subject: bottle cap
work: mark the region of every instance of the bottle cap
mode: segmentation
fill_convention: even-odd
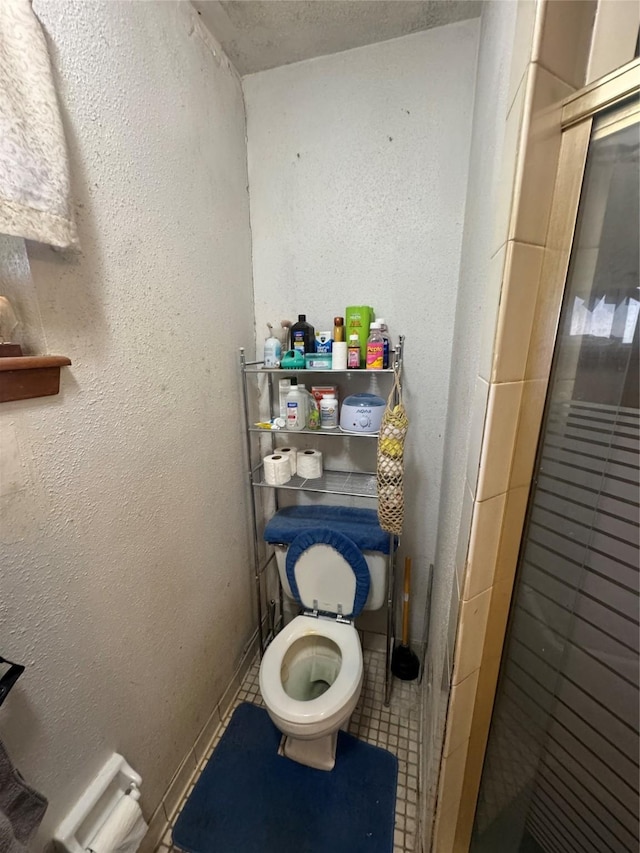
[[[350,335],[350,340],[351,342],[355,342],[359,344],[359,337],[357,333],[355,333]]]
[[[334,317],[334,326],[342,326],[344,322],[344,318],[340,316],[336,316],[338,317]]]
[[[370,330],[374,330],[382,328],[381,327],[380,322],[377,321],[375,322],[370,323]]]
[[[290,381],[291,385],[292,388],[298,385],[298,381],[296,377],[292,377]]]
[[[306,321],[306,315],[302,314],[299,314],[298,316],[298,320],[299,322],[303,322]]]

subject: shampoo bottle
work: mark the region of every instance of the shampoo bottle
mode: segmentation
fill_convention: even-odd
[[[350,343],[353,335],[357,334],[360,346],[360,367],[364,368],[366,365],[366,350],[369,333],[370,324],[375,315],[373,309],[369,306],[350,306],[346,308],[345,317],[346,334]]]
[[[306,322],[306,315],[300,314],[296,323],[291,328],[292,348],[296,351],[301,352],[303,355],[315,353],[315,330],[313,326]]]

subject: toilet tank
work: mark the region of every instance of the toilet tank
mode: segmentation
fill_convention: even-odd
[[[278,511],[265,527],[264,539],[274,546],[283,591],[289,598],[293,598],[286,572],[286,557],[289,546],[299,533],[312,528],[326,527],[342,533],[349,537],[363,553],[370,573],[370,589],[364,610],[377,610],[385,605],[387,590],[388,557],[391,540],[390,535],[381,529],[375,510],[350,507],[312,505],[288,507]],[[326,565],[327,555],[318,550],[318,571],[321,572]],[[397,548],[397,539],[393,537],[393,548]]]

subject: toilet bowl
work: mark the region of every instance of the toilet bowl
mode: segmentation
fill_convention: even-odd
[[[363,678],[363,659],[359,636],[351,620],[361,611],[368,596],[370,580],[366,562],[362,553],[347,536],[328,529],[308,530],[296,537],[287,554],[287,574],[293,595],[304,608],[304,613],[291,621],[274,639],[265,652],[259,674],[260,688],[269,716],[284,736],[283,751],[286,756],[302,764],[324,770],[334,768],[338,730],[346,727],[359,699]],[[322,570],[318,571],[319,555],[322,559]]]

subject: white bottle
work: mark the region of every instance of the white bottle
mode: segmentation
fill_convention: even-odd
[[[286,402],[287,411],[286,422],[286,428],[295,431],[305,430],[307,413],[307,404],[306,389],[304,385],[298,386],[297,379],[292,377],[291,382],[291,388],[287,395]]]
[[[320,399],[320,425],[322,429],[333,429],[338,427],[338,403],[335,394],[327,394]]]
[[[286,402],[287,396],[291,387],[291,379],[280,379],[278,384],[279,390],[279,416],[286,421],[287,413],[287,406]]]
[[[281,345],[280,340],[273,335],[271,324],[267,324],[269,329],[270,335],[265,341],[264,346],[264,368],[280,368],[281,350]]]

